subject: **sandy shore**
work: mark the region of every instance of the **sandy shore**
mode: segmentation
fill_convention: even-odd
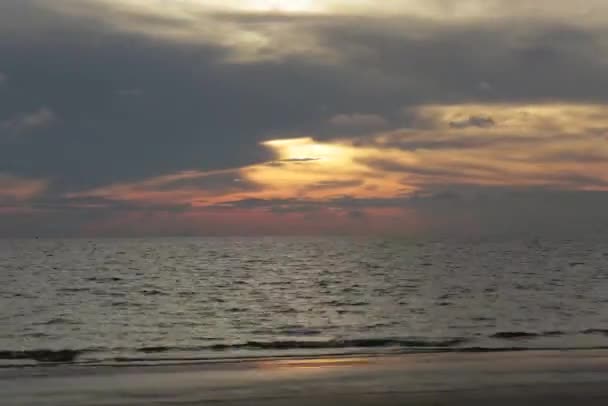
[[[0,370],[0,393],[2,405],[202,405],[210,404],[231,405],[433,405],[537,405],[543,402],[553,405],[608,405],[608,351],[568,351],[564,352],[542,352],[431,354],[350,358],[317,358],[294,360],[272,360],[209,364],[149,366],[41,367]]]

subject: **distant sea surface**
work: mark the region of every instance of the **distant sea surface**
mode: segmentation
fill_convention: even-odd
[[[470,242],[352,238],[209,238],[57,240],[0,240],[0,367],[60,363],[83,364],[139,364],[180,363],[264,357],[317,356],[323,354],[361,354],[422,352],[608,348],[608,241],[554,241]]]

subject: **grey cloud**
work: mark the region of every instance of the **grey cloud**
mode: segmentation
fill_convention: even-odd
[[[217,207],[222,208],[244,208],[248,209],[263,208],[269,208],[275,206],[281,206],[285,205],[299,201],[292,199],[275,199],[271,200],[255,198],[248,198],[235,201],[229,201],[223,202],[217,205]]]
[[[9,202],[0,202],[0,209],[11,209],[18,210],[14,213],[4,214],[0,211],[0,237],[23,237],[30,238],[34,236],[47,237],[69,237],[96,236],[100,234],[96,231],[89,229],[89,225],[97,223],[101,224],[110,223],[119,216],[139,215],[144,217],[149,216],[150,223],[154,223],[158,215],[177,216],[191,209],[189,205],[148,203],[127,202],[95,197],[77,198],[67,198],[55,195],[49,195],[37,199],[25,205],[16,205]],[[144,235],[148,232],[131,228],[127,230],[119,230],[109,231],[109,235],[114,236],[120,235],[129,236]],[[180,231],[179,227],[174,229],[165,227],[170,235]],[[153,231],[159,235],[163,235],[163,226]],[[19,210],[25,210],[24,214],[19,214]]]
[[[231,171],[225,173],[213,174],[187,179],[183,179],[167,182],[155,188],[155,190],[178,190],[183,188],[194,189],[210,192],[252,191],[259,190],[261,186],[253,182],[241,179],[238,171]]]
[[[456,201],[461,200],[463,196],[459,193],[455,191],[447,189],[449,190],[442,190],[434,192],[427,192],[415,194],[411,197],[413,202],[420,201],[429,201],[427,200],[436,201]]]
[[[355,187],[363,185],[363,181],[354,179],[352,180],[343,180],[327,181],[319,182],[311,186],[310,189],[335,189],[347,187]]]
[[[4,85],[8,80],[8,76],[2,72],[0,72],[0,86]]]
[[[121,96],[128,97],[135,97],[140,96],[144,93],[141,89],[137,89],[133,88],[131,89],[121,89],[117,91],[117,94]]]
[[[367,214],[363,211],[355,210],[348,212],[348,216],[352,219],[358,220],[362,220],[368,218]]]
[[[144,202],[122,201],[99,197],[72,197],[70,198],[58,196],[49,196],[32,201],[29,207],[36,210],[47,211],[70,211],[95,212],[99,213],[104,212],[108,215],[119,212],[126,211],[132,211],[139,212],[143,211],[152,212],[156,211],[169,212],[183,212],[192,207],[186,204],[166,204],[151,202],[150,203]]]
[[[556,152],[546,152],[543,157],[547,162],[571,162],[578,163],[582,162],[591,163],[604,163],[608,164],[608,151],[586,149],[584,150],[574,150],[564,150]]]
[[[496,124],[492,117],[476,116],[472,116],[465,120],[457,121],[450,122],[450,127],[460,129],[468,128],[470,127],[485,128],[494,127]]]
[[[493,90],[493,86],[489,83],[485,81],[481,81],[478,85],[479,89],[482,91],[486,92],[490,92]]]
[[[398,148],[404,150],[409,150],[428,149],[432,150],[443,149],[473,149],[493,146],[510,145],[518,145],[524,147],[539,145],[550,141],[546,137],[530,135],[502,135],[486,134],[464,135],[428,133],[421,132],[415,133],[405,133],[400,134],[396,132],[393,137],[380,143],[375,138],[362,138],[356,141],[358,146],[370,146]],[[573,137],[564,135],[559,139],[563,140],[576,139]]]
[[[344,196],[328,200],[330,202],[302,199],[262,199],[252,198],[226,202],[216,207],[225,209],[236,208],[266,209],[270,210],[276,207],[299,207],[308,210],[328,207],[349,210],[362,210],[376,208],[411,208],[421,210],[428,209],[433,211],[437,209],[446,210],[444,216],[451,217],[449,208],[465,208],[473,211],[477,208],[491,209],[495,205],[497,216],[501,213],[512,220],[519,214],[505,209],[512,203],[524,207],[528,202],[533,206],[526,210],[530,215],[548,201],[554,202],[547,207],[548,212],[559,212],[567,209],[571,216],[576,214],[576,205],[579,201],[593,208],[592,213],[597,214],[602,210],[601,219],[608,219],[608,214],[602,208],[602,202],[608,203],[608,192],[591,192],[544,188],[488,186],[481,186],[473,184],[452,185],[448,184],[437,184],[423,191],[411,195],[383,198],[359,198],[352,196]]]
[[[420,199],[412,205],[420,214],[437,220],[441,228],[454,234],[478,234],[514,235],[528,234],[553,238],[589,238],[603,234],[608,220],[608,215],[602,207],[608,204],[608,192],[590,192],[540,188],[487,188],[471,185],[463,185],[459,199],[444,201],[433,199]],[[453,186],[447,186],[452,190],[459,190]]]
[[[57,120],[55,113],[47,107],[43,107],[35,111],[27,113],[21,113],[15,116],[2,121],[0,121],[0,129],[1,129],[11,134],[17,135],[25,133],[50,126]]]
[[[278,214],[301,213],[311,213],[318,212],[322,207],[321,205],[317,205],[302,203],[304,204],[299,204],[295,202],[288,202],[290,203],[279,205],[274,205],[268,208],[272,212]]]
[[[284,166],[290,164],[305,164],[311,162],[319,161],[322,158],[293,158],[289,159],[286,159],[275,161],[266,162],[265,164],[266,166],[275,167],[279,167]]]
[[[322,201],[303,199],[261,199],[255,198],[232,201],[225,202],[217,206],[222,208],[257,209],[264,209],[276,211],[277,208],[292,208],[288,211],[304,211],[317,210],[323,208],[358,209],[384,207],[402,207],[409,202],[410,197],[396,198],[370,198],[364,199],[347,196],[331,199],[328,201]]]
[[[354,130],[366,130],[387,127],[389,124],[385,118],[376,114],[368,114],[356,113],[354,114],[342,114],[336,115],[330,118],[329,123],[334,126]]]
[[[592,176],[576,173],[571,173],[564,171],[550,174],[544,176],[547,180],[566,189],[583,189],[590,188],[594,189],[600,188],[604,188],[608,189],[608,181],[603,180]],[[603,162],[608,162],[607,160]]]
[[[400,163],[388,160],[374,159],[360,159],[358,162],[376,169],[384,171],[400,173],[405,175],[410,174],[424,177],[445,179],[450,178],[457,182],[466,182],[466,178],[462,174],[468,170],[482,171],[486,172],[488,176],[497,175],[504,175],[507,173],[499,168],[484,166],[478,164],[463,162],[452,164],[448,166],[430,166]],[[411,184],[413,179],[406,179],[403,184]],[[477,173],[476,178],[480,178],[481,174]]]
[[[319,158],[293,158],[289,159],[284,159],[277,162],[290,163],[299,163],[306,162],[317,161],[321,159]]]
[[[363,199],[349,196],[333,199],[330,203],[300,199],[246,199],[228,202],[214,207],[195,209],[201,212],[237,209],[260,209],[278,214],[303,213],[312,222],[327,208],[340,210],[353,221],[373,221],[374,215],[370,209],[401,209],[404,215],[411,210],[429,235],[486,236],[541,236],[553,238],[588,238],[604,233],[608,218],[605,208],[608,204],[608,192],[589,192],[507,187],[483,187],[476,185],[435,185],[432,189],[414,195],[391,198],[371,198]],[[151,205],[119,202],[100,198],[68,199],[57,198],[38,201],[33,207],[36,211],[26,216],[4,216],[0,236],[31,236],[31,230],[36,230],[37,234],[45,236],[68,235],[83,235],[83,225],[111,220],[118,213],[134,213],[153,216],[159,213],[175,216],[192,209],[183,205]],[[231,227],[218,229],[217,224],[200,231],[200,226],[189,227],[178,217],[170,217],[172,226],[162,225],[155,232],[160,235],[171,234],[225,234],[226,230],[239,231]],[[395,214],[393,228],[386,232],[399,232],[403,219]],[[126,230],[120,229],[109,235],[139,235],[139,230]],[[244,225],[247,233],[255,231]],[[156,217],[149,217],[153,224]]]
[[[376,208],[390,208],[414,211],[417,218],[425,224],[425,229],[431,234],[450,234],[462,236],[485,236],[489,235],[504,236],[519,236],[523,235],[548,236],[552,238],[572,238],[576,236],[584,236],[588,238],[605,232],[605,226],[608,222],[608,214],[605,209],[608,204],[608,192],[590,192],[549,189],[505,187],[485,187],[474,185],[437,185],[434,190],[407,197],[375,199],[360,199],[348,196],[334,200],[327,206],[345,210],[346,213],[361,212],[373,216],[366,210]],[[297,201],[298,206],[309,210],[318,206],[316,202]],[[276,204],[276,201],[256,202],[257,207]],[[288,207],[290,202],[283,201],[281,204]],[[394,227],[400,227],[397,219]]]
[[[595,87],[599,83],[606,84],[607,79],[601,75],[607,64],[602,55],[606,55],[606,46],[603,40],[605,32],[598,28],[583,28],[550,21],[520,19],[460,24],[443,25],[427,21],[415,21],[405,29],[397,27],[398,21],[393,24],[362,24],[356,31],[347,26],[323,27],[323,33],[336,49],[341,49],[351,65],[377,70],[395,79],[395,83],[421,101],[439,100],[452,101],[483,99],[488,100],[536,100],[557,99],[580,100],[606,100],[606,96]],[[481,94],[475,89],[480,80],[492,83],[494,91]],[[570,76],[582,79],[575,81],[564,80]]]

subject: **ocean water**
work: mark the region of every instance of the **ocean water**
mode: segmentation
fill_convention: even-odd
[[[55,240],[0,240],[0,365],[9,366],[53,363],[104,364],[180,363],[260,357],[282,357],[327,354],[361,354],[446,351],[501,351],[507,349],[565,349],[608,348],[608,243],[601,241],[417,241],[412,239],[300,238],[211,238]]]

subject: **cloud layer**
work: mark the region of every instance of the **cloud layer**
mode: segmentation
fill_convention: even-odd
[[[584,225],[593,212],[601,219],[601,203],[608,188],[608,75],[608,37],[606,30],[608,8],[604,1],[587,1],[584,8],[567,1],[447,1],[235,0],[231,1],[89,0],[5,0],[0,6],[0,138],[1,234],[176,234],[360,232],[419,232],[440,228],[461,230],[463,222],[472,230],[506,228],[487,219],[505,218],[504,224],[526,228],[535,217],[543,227],[552,227],[560,215]],[[481,196],[488,196],[509,204],[488,204]]]

